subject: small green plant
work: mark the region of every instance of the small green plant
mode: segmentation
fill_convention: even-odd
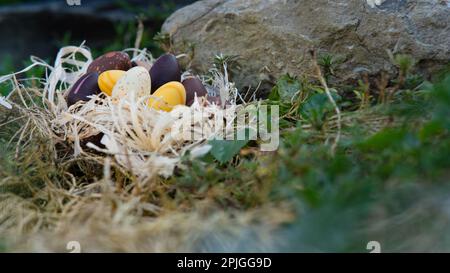
[[[166,52],[171,52],[172,50],[171,51],[172,46],[170,34],[166,33],[157,32],[153,38],[153,40],[160,48]]]
[[[324,124],[326,120],[327,115],[333,112],[334,108],[329,99],[325,93],[317,93],[310,96],[299,108],[299,112],[301,117],[308,123],[312,125],[315,129],[320,130],[322,129]],[[340,97],[336,93],[332,93],[333,97],[334,97],[335,101],[339,101]]]
[[[212,147],[211,151],[210,152],[214,157],[217,160],[222,164],[223,164],[231,160],[234,156],[238,154],[243,147],[248,143],[248,140],[213,140],[209,141],[209,143]]]
[[[280,77],[270,93],[269,98],[270,100],[277,101],[288,104],[292,104],[299,96],[299,95],[302,90],[302,84],[297,78],[288,74]]]
[[[240,70],[239,60],[239,56],[237,55],[232,55],[220,54],[214,56],[213,65],[216,68],[222,73],[226,73],[224,69],[226,65],[228,75],[230,80],[232,80],[233,76]],[[195,48],[192,48],[192,52],[194,52]]]
[[[326,78],[332,75],[334,75],[334,69],[336,64],[334,56],[330,54],[326,54],[320,57],[319,56],[318,64],[323,68]]]
[[[360,108],[364,108],[370,106],[371,101],[372,97],[370,93],[370,85],[367,74],[363,76],[364,80],[358,80],[358,86],[354,91],[354,93],[359,101],[360,101]]]
[[[342,63],[344,57],[340,56],[335,56],[331,54],[324,54],[320,56],[319,56],[317,61],[318,65],[322,68],[325,80],[328,81],[330,80],[331,76],[335,76],[335,70],[337,69],[338,65]]]
[[[394,64],[398,67],[400,72],[403,76],[407,76],[413,68],[415,64],[415,60],[410,56],[405,54],[396,54],[394,58]]]

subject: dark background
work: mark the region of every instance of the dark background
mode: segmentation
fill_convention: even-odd
[[[175,10],[185,5],[196,2],[192,0],[81,0],[81,6],[69,6],[65,0],[0,0],[0,36],[2,40],[0,44],[0,73],[9,73],[26,65],[31,55],[37,56],[47,61],[52,61],[59,48],[66,45],[79,45],[82,41],[86,41],[86,45],[92,49],[94,55],[110,50],[119,50],[133,46],[135,38],[138,18],[142,19],[145,25],[145,31],[141,47],[147,47],[156,55],[160,53],[158,46],[154,43],[153,38],[158,32],[165,19]]]

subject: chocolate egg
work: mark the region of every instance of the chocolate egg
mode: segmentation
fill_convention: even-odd
[[[120,70],[110,70],[103,72],[98,78],[98,85],[101,91],[111,97],[112,93],[114,87],[121,77],[122,78],[126,73],[127,72]]]
[[[218,106],[222,106],[222,104],[221,97],[219,96],[209,96],[208,95],[207,100],[209,104],[214,104]]]
[[[154,92],[148,102],[149,107],[151,107],[157,110],[162,110],[168,112],[172,110],[174,106],[179,105],[184,105],[186,102],[186,92],[184,86],[180,83],[175,81],[167,83]]]
[[[195,93],[198,98],[199,98],[207,95],[207,91],[201,80],[196,77],[192,77],[192,78],[185,79],[182,83],[185,88],[186,92],[186,105],[190,107],[193,103],[195,98]]]
[[[150,95],[151,85],[151,79],[148,70],[143,67],[137,66],[127,71],[124,76],[119,79],[115,85],[112,91],[112,98],[121,98],[125,96],[129,96],[133,95],[135,99],[141,97]]]
[[[176,81],[181,82],[181,73],[179,65],[177,60],[175,56],[171,54],[166,54],[161,56],[157,59],[153,65],[150,70],[150,74],[152,81],[152,93],[165,84],[169,82]]]
[[[143,61],[133,61],[132,64],[133,67],[137,67],[138,66],[146,68],[149,72],[151,68],[151,64],[147,62]]]
[[[105,54],[99,57],[92,62],[88,67],[87,72],[96,72],[100,74],[106,71],[111,70],[121,70],[128,71],[132,66],[131,61],[129,55],[122,52],[114,51]]]
[[[99,153],[96,150],[88,148],[87,145],[90,142],[102,149],[106,148],[105,145],[102,144],[101,141],[104,135],[103,133],[99,133],[96,135],[94,135],[84,139],[80,141],[80,144],[82,148],[86,149],[91,152],[95,153]]]
[[[69,107],[79,101],[87,101],[89,100],[88,96],[95,94],[99,94],[101,92],[98,83],[98,79],[99,75],[95,71],[84,75],[79,79],[77,81],[72,87],[69,92],[67,96],[67,102]]]

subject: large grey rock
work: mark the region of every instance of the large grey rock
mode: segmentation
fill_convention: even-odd
[[[337,77],[344,80],[354,78],[363,70],[375,75],[382,70],[394,74],[395,70],[387,54],[387,50],[397,53],[411,54],[418,62],[418,67],[426,76],[450,61],[450,5],[447,1],[437,0],[388,0],[384,1],[344,0],[202,0],[176,11],[163,25],[162,31],[172,36],[174,50],[178,52],[186,52],[190,43],[195,45],[195,56],[192,64],[194,69],[205,70],[210,66],[214,55],[220,53],[240,56],[241,73],[236,74],[235,80],[240,87],[255,86],[262,80],[267,80],[285,73],[297,75],[310,72],[311,66],[310,57],[306,52],[311,48],[317,48],[321,54],[327,53],[338,57],[342,62],[336,71]]]

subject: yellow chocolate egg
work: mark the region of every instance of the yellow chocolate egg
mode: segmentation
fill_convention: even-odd
[[[118,80],[124,76],[126,72],[121,70],[109,70],[100,74],[98,80],[98,85],[101,91],[110,96],[112,95],[112,91],[114,87]]]
[[[168,112],[172,110],[174,106],[179,105],[184,105],[186,102],[186,92],[184,86],[179,82],[174,81],[165,84],[156,90],[152,95],[153,97],[149,99],[148,104],[151,107],[157,110],[162,110]]]
[[[120,99],[126,96],[134,100],[138,99],[144,96],[149,96],[151,91],[151,80],[150,75],[147,69],[143,67],[137,66],[127,71],[124,76],[119,79],[115,85],[112,91],[112,97]]]

